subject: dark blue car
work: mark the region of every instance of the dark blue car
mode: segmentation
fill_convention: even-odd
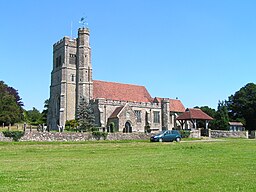
[[[181,141],[181,133],[180,135],[179,131],[175,130],[164,130],[166,131],[162,131],[155,135],[150,138],[150,141],[153,142],[170,142],[174,141],[179,142]]]

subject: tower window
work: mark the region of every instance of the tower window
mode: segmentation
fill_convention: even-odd
[[[55,63],[56,61],[56,68],[60,67],[61,65],[61,56],[59,56],[57,57]]]
[[[71,76],[71,81],[74,82],[75,80],[75,75],[73,73]]]
[[[59,61],[59,57],[57,57],[55,62],[56,66],[57,69],[58,67]]]
[[[76,64],[76,55],[74,54],[69,54],[69,64]]]

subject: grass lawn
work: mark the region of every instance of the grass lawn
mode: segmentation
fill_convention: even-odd
[[[161,143],[139,142],[94,142],[72,143],[28,143],[23,142],[13,143],[0,143],[0,191],[114,191],[215,191],[256,191],[256,140],[230,139],[222,142],[201,142]]]

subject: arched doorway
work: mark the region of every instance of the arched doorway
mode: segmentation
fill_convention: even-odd
[[[128,120],[125,124],[125,128],[123,130],[124,133],[131,133],[132,131],[132,127],[130,122]]]

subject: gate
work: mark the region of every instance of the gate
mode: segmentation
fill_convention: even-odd
[[[205,137],[209,137],[209,129],[202,128],[201,131],[201,136]]]

